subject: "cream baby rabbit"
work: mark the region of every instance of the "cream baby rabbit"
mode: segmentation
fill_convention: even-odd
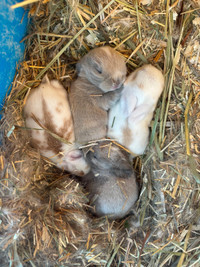
[[[97,145],[92,147],[92,150],[87,153],[87,159],[91,166],[91,171],[85,176],[81,178],[84,183],[89,194],[90,205],[94,208],[93,212],[98,216],[107,216],[111,219],[115,219],[124,217],[131,209],[135,203],[138,197],[138,188],[134,171],[129,160],[129,154],[117,146],[113,144],[110,147],[110,142],[105,141]]]
[[[156,68],[149,64],[142,67],[138,69],[129,75],[124,85],[124,89],[122,93],[120,100],[111,108],[109,113],[108,132],[108,137],[113,138],[118,142],[127,148],[133,153],[137,155],[143,154],[146,147],[148,143],[149,133],[149,128],[150,122],[153,116],[153,113],[164,86],[164,78],[161,72]]]
[[[72,83],[69,94],[69,98],[74,125],[75,135],[76,141],[83,144],[89,141],[96,140],[105,137],[107,133],[108,111],[116,102],[119,99],[124,81],[126,76],[126,67],[124,58],[120,54],[110,47],[104,46],[92,50],[81,59],[77,64],[78,78]]]
[[[32,129],[30,132],[32,146],[39,150],[42,155],[48,158],[60,168],[80,176],[86,174],[89,170],[89,166],[83,156],[81,151],[77,149],[77,147],[74,143],[75,138],[72,119],[66,91],[62,85],[56,80],[49,81],[48,77],[46,75],[43,79],[41,84],[36,89],[32,89],[27,99],[24,109],[25,122],[27,127]],[[55,138],[45,130],[44,131],[43,127],[47,129],[53,133],[69,142],[70,144],[64,143]]]

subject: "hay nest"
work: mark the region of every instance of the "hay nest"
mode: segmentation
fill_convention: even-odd
[[[200,142],[199,75],[200,65],[199,24],[200,6],[197,0],[189,1],[175,0],[170,1],[146,0],[135,1],[115,0],[87,1],[69,0],[36,0],[30,7],[29,15],[31,19],[29,33],[24,39],[26,46],[24,61],[19,65],[12,89],[5,102],[1,124],[1,136],[2,142],[0,162],[1,169],[0,192],[0,266],[6,266],[160,266],[200,266],[200,240]],[[163,70],[165,77],[165,89],[157,107],[151,127],[150,145],[143,156],[135,160],[134,165],[139,173],[141,184],[140,196],[136,207],[140,225],[129,218],[118,221],[109,222],[106,218],[93,218],[87,211],[87,198],[80,184],[70,175],[60,171],[30,146],[22,115],[22,111],[27,92],[38,85],[46,72],[52,77],[58,79],[66,85],[74,78],[75,63],[91,48],[108,44],[116,49],[126,58],[129,72],[146,63],[150,63]]]

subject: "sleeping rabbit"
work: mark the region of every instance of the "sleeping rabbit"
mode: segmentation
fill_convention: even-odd
[[[62,85],[56,80],[50,81],[46,75],[43,79],[41,84],[36,88],[31,90],[24,107],[24,114],[26,127],[31,128],[30,130],[31,142],[32,146],[39,150],[42,155],[48,158],[60,168],[68,171],[77,175],[85,175],[89,170],[89,166],[83,156],[81,150],[78,150],[74,142],[74,132],[72,119],[66,91]],[[65,143],[54,137],[51,133],[55,134],[70,143]]]
[[[108,111],[116,102],[120,96],[127,72],[124,58],[120,54],[110,47],[104,46],[92,50],[81,59],[77,64],[77,68],[78,78],[72,83],[69,94],[69,100],[74,124],[75,138],[76,142],[83,144],[87,143],[88,141],[97,140],[105,137],[107,133]]]
[[[135,203],[138,197],[138,188],[134,171],[129,160],[129,154],[117,146],[109,142],[105,141],[91,148],[93,149],[87,153],[87,159],[91,166],[91,170],[86,176],[82,177],[82,180],[89,194],[90,205],[94,208],[94,213],[98,216],[107,216],[111,219],[115,219],[124,217],[131,209]]]
[[[129,149],[133,154],[138,155],[143,154],[145,149],[148,144],[149,134],[149,126],[152,119],[155,107],[164,87],[164,78],[161,72],[156,68],[149,64],[142,67],[138,69],[129,75],[124,85],[124,89],[121,97],[119,101],[111,108],[109,113],[108,132],[108,137],[113,138],[122,145]]]

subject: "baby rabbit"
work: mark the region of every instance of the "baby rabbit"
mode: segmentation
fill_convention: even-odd
[[[39,150],[42,155],[48,158],[60,168],[80,176],[86,174],[89,170],[89,166],[83,156],[81,151],[77,149],[76,145],[73,143],[75,139],[72,119],[66,91],[62,85],[56,80],[49,81],[48,77],[46,75],[43,79],[41,84],[36,89],[32,89],[30,94],[27,99],[24,109],[25,123],[28,128],[32,128],[30,131],[32,146]],[[52,136],[48,131],[53,133],[69,142],[69,144],[64,143]],[[47,131],[43,129],[45,127]]]
[[[94,212],[98,216],[107,216],[111,219],[116,219],[124,217],[130,210],[132,208],[138,197],[138,186],[137,186],[135,174],[129,161],[129,154],[117,146],[111,143],[105,141],[100,144],[91,148],[94,150],[87,153],[87,158],[89,162],[91,167],[91,171],[85,176],[82,179],[89,193],[90,205],[94,207]]]
[[[69,100],[74,124],[75,136],[75,141],[85,145],[88,141],[97,140],[106,136],[107,132],[107,124],[108,120],[107,116],[107,112],[116,102],[120,96],[127,72],[124,58],[112,48],[107,46],[103,46],[92,50],[81,59],[77,64],[78,78],[72,83],[69,94]]]
[[[161,72],[150,64],[142,67],[130,74],[125,82],[123,91],[120,100],[111,108],[109,113],[108,132],[108,137],[114,138],[118,142],[123,145],[127,148],[134,154],[139,155],[143,154],[146,147],[148,143],[149,133],[149,128],[150,122],[153,116],[153,113],[164,86],[164,78]]]

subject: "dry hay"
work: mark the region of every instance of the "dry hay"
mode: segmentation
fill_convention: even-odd
[[[200,144],[200,103],[199,92],[200,48],[199,42],[200,16],[199,1],[158,0],[150,1],[115,1],[41,0],[37,0],[31,7],[29,12],[32,22],[29,26],[29,35],[25,37],[26,47],[24,61],[19,67],[10,94],[6,100],[1,127],[2,145],[0,162],[1,170],[0,205],[0,247],[0,266],[158,266],[187,266],[194,267],[200,265]],[[136,208],[140,221],[140,227],[130,217],[120,221],[108,222],[106,218],[93,218],[86,212],[87,198],[78,182],[72,179],[70,175],[61,172],[29,146],[27,135],[22,116],[22,111],[27,92],[38,85],[46,70],[50,76],[59,79],[66,85],[74,76],[74,70],[76,61],[93,47],[102,45],[107,43],[114,47],[126,58],[129,71],[148,62],[163,70],[165,75],[165,90],[159,102],[152,124],[152,132],[149,146],[144,156],[133,162],[140,174],[141,192]]]

